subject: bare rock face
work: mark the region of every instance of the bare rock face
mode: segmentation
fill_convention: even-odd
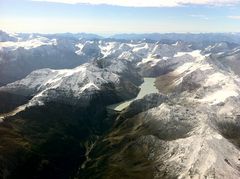
[[[223,67],[224,68],[229,69],[227,70],[233,71],[236,75],[240,75],[240,71],[238,67],[238,66],[240,63],[240,50],[238,46],[237,48],[235,48],[231,50],[221,53],[215,54],[214,56],[214,60],[221,64]]]
[[[95,43],[86,42],[81,50],[81,53],[87,56],[93,57],[97,57],[96,58],[100,56],[101,51],[97,44]]]
[[[33,71],[24,78],[0,87],[0,105],[1,109],[0,122],[0,156],[0,178],[23,176],[27,178],[46,178],[50,176],[54,178],[130,178],[159,179],[170,178],[227,178],[236,179],[240,178],[240,132],[240,79],[237,67],[239,54],[239,49],[234,44],[222,43],[204,47],[204,44],[199,44],[204,50],[194,50],[192,44],[181,42],[163,44],[155,42],[137,41],[128,41],[63,39],[56,41],[50,37],[34,37],[3,42],[4,47],[0,56],[0,70],[3,63],[19,64],[13,58],[23,59],[27,56],[60,57],[63,61],[68,59],[58,54],[59,49],[63,50],[65,55],[70,51],[76,56],[94,61],[69,69],[63,69],[59,70],[47,68]],[[150,93],[140,99],[134,100],[124,111],[108,113],[106,107],[111,104],[133,98],[137,95],[140,90],[138,86],[142,83],[142,76],[156,77],[155,83],[158,93]]]
[[[86,178],[90,177],[90,173],[96,173],[96,177],[109,178],[116,177],[123,178],[232,178],[236,179],[240,177],[239,144],[239,112],[238,107],[240,102],[239,91],[240,88],[239,77],[220,68],[218,63],[214,64],[210,57],[199,53],[195,53],[192,58],[184,63],[180,63],[170,72],[162,76],[174,76],[174,78],[160,78],[155,83],[161,83],[163,79],[168,80],[165,86],[157,85],[160,92],[163,91],[167,96],[154,94],[146,96],[143,99],[135,101],[125,110],[119,115],[113,129],[101,139],[97,141],[96,145],[89,154],[91,160],[86,164],[86,168],[81,177]],[[165,90],[164,88],[172,90]],[[95,164],[102,164],[101,166]]]

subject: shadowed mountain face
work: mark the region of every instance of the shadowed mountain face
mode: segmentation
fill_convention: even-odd
[[[8,83],[0,88],[0,178],[6,179],[11,178],[37,179],[100,178],[106,179],[117,178],[141,178],[145,179],[160,178],[231,178],[236,179],[240,177],[239,125],[240,85],[239,71],[237,67],[239,59],[239,46],[231,41],[218,43],[200,41],[198,45],[188,42],[178,41],[165,43],[145,40],[125,41],[106,39],[82,39],[78,36],[69,34],[43,36],[36,34],[30,37],[26,34],[16,35],[1,33],[0,70],[2,67],[0,79],[3,84]],[[155,78],[154,83],[158,93],[144,92],[145,96],[135,99],[141,89],[144,77],[150,77]],[[133,101],[120,111],[115,111],[108,106],[131,99]],[[17,71],[12,70],[21,66],[21,70]]]
[[[85,155],[86,151],[86,144],[89,142],[94,141],[112,126],[113,120],[111,116],[108,116],[106,109],[106,105],[118,102],[119,98],[115,93],[111,94],[110,91],[103,91],[92,94],[88,102],[82,106],[82,104],[72,106],[68,104],[52,102],[46,103],[42,106],[31,106],[14,116],[6,118],[0,125],[1,137],[1,154],[4,158],[1,158],[1,177],[6,178],[16,178],[20,176],[26,178],[67,178],[76,174],[79,167],[86,159]]]
[[[80,107],[56,103],[48,103],[43,106],[37,107],[31,107],[20,113],[8,119],[0,124],[1,138],[1,146],[5,147],[1,149],[1,154],[4,158],[1,158],[1,178],[17,178],[20,176],[24,178],[69,178],[77,173],[79,166],[86,160],[85,156],[86,148],[85,144],[89,141],[94,141],[98,136],[103,134],[109,127],[112,123],[111,119],[107,119],[107,114],[104,106],[112,101],[108,101],[109,97],[103,94],[99,94],[98,97],[93,97],[89,107]]]

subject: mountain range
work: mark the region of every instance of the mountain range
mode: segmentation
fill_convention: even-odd
[[[92,34],[12,34],[0,31],[0,38],[0,174],[0,178],[40,178],[63,178],[104,178],[145,178],[227,178],[236,179],[240,177],[240,122],[240,113],[238,108],[240,101],[240,39],[239,33],[213,34],[129,34],[114,35],[110,38],[105,38]],[[114,106],[123,106],[117,110]]]

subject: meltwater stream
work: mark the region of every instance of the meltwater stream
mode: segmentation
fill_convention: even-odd
[[[121,111],[127,107],[128,107],[131,102],[137,99],[140,99],[146,95],[152,93],[158,93],[158,89],[156,87],[154,83],[156,78],[144,78],[144,82],[138,87],[140,87],[140,91],[137,97],[130,100],[115,104],[109,106],[107,107],[116,111]]]

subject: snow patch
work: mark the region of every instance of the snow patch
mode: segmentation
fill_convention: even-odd
[[[239,95],[239,94],[236,90],[231,88],[232,87],[226,87],[228,88],[221,89],[209,94],[202,99],[199,100],[202,102],[206,102],[212,104],[210,105],[215,105],[225,101],[227,98],[231,97],[235,97]]]
[[[114,48],[116,44],[116,42],[110,42],[103,44],[99,45],[100,50],[101,48],[101,52],[103,55],[103,57],[105,57],[111,54],[111,52]]]
[[[222,73],[218,72],[216,73],[215,73],[209,76],[204,85],[205,86],[210,86],[220,84],[218,83],[222,82],[226,81],[228,77]]]
[[[146,42],[145,44],[141,44],[137,46],[134,47],[132,51],[136,53],[142,50],[146,50],[149,49],[149,46]]]
[[[35,48],[45,45],[57,45],[57,43],[56,39],[49,40],[48,38],[42,37],[39,37],[25,41],[11,42],[13,41],[1,42],[0,43],[0,47],[3,48],[8,48],[12,50],[16,50],[16,49],[21,47],[27,50],[34,48]]]
[[[195,51],[187,52],[179,52],[173,56],[176,58],[179,57],[186,55],[189,55],[195,58],[196,58],[197,61],[201,61],[205,59],[206,56],[205,56],[201,54],[201,50],[193,50]]]

